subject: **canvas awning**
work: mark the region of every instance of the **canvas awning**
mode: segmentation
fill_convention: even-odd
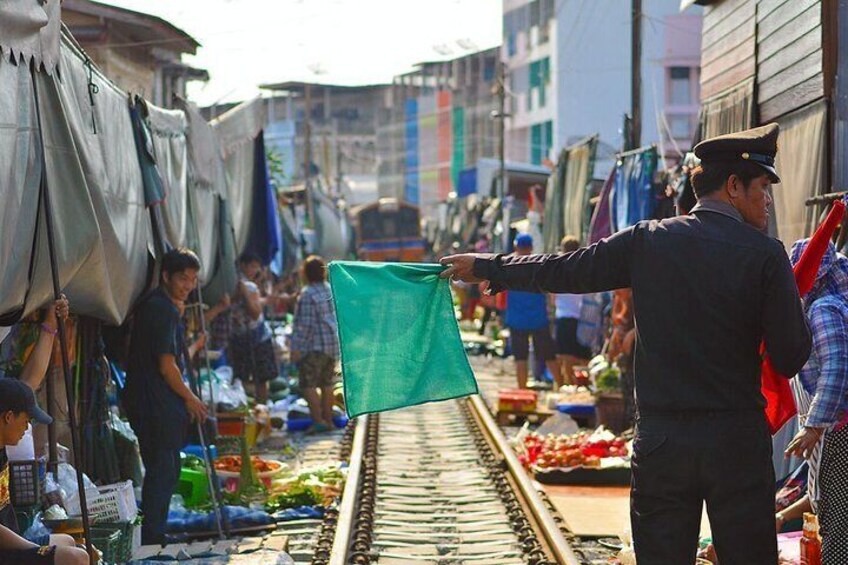
[[[7,61],[11,59],[28,64],[34,61],[36,70],[42,70],[51,75],[59,62],[61,18],[60,0],[1,0],[0,5],[0,53]]]

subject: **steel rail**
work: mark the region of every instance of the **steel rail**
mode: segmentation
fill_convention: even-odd
[[[475,412],[495,446],[496,451],[503,456],[509,472],[517,484],[521,494],[527,503],[556,561],[561,565],[580,565],[581,561],[576,556],[533,485],[532,482],[494,419],[484,401],[479,395],[470,397],[470,405]]]
[[[368,414],[357,418],[347,475],[340,506],[336,532],[330,557],[329,565],[347,565],[348,554],[351,542],[351,536],[355,520],[354,516],[358,505],[363,459],[368,432]]]

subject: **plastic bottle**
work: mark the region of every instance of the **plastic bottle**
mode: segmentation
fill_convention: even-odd
[[[819,526],[817,516],[811,513],[804,513],[803,520],[803,533],[800,544],[801,565],[821,565],[821,540],[819,536]]]

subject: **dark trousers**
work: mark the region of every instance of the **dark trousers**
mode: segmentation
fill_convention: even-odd
[[[822,564],[827,565],[835,565],[848,563],[848,427],[844,427],[836,431],[828,431],[825,435],[818,478],[819,497],[818,506],[818,514],[822,539]]]
[[[180,471],[180,450],[172,448],[164,449],[152,441],[140,441],[141,456],[145,467],[145,474],[142,490],[142,498],[141,509],[143,513],[142,532],[142,543],[146,545],[153,544],[163,544],[165,540],[165,531],[170,502],[178,482]]]
[[[679,415],[643,415],[638,418],[632,466],[631,517],[635,551],[639,565],[671,565],[693,563],[696,555],[703,503],[706,502],[713,540],[721,565],[774,565],[777,561],[776,529],[774,516],[775,488],[771,438],[763,412],[743,413],[686,413]]]

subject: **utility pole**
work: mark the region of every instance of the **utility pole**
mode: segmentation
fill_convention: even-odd
[[[498,187],[497,195],[502,204],[506,194],[505,148],[505,134],[506,106],[506,64],[500,61],[496,89],[496,93],[498,97],[499,109],[495,115],[498,120],[498,144],[499,164]]]
[[[336,197],[343,197],[342,182],[343,182],[342,165],[342,157],[343,157],[339,141],[337,136],[336,141],[336,186],[337,184],[336,193],[337,191]]]
[[[309,218],[308,226],[314,227],[315,222],[310,183],[312,158],[311,151],[311,114],[312,110],[311,103],[311,84],[307,83],[305,87],[304,131],[304,170],[306,207]]]
[[[641,31],[642,23],[642,0],[631,0],[632,11],[631,30],[631,107],[632,129],[631,150],[641,146],[641,129],[642,123],[641,100],[641,70],[642,48],[642,35]]]

